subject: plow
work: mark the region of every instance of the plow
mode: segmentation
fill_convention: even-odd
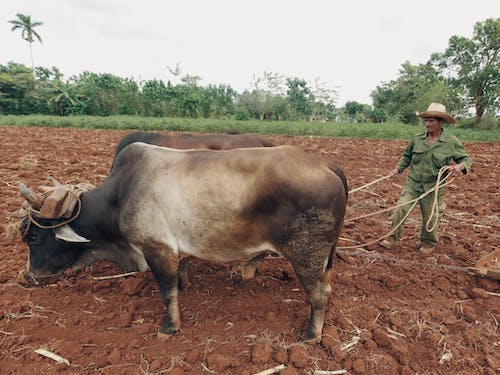
[[[483,257],[476,262],[475,268],[478,274],[486,276],[496,280],[500,280],[500,249],[498,249]]]

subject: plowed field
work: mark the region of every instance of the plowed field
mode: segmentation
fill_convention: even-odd
[[[315,370],[347,370],[347,374],[497,374],[500,367],[500,287],[498,281],[479,276],[471,270],[477,260],[499,247],[499,185],[500,143],[464,143],[474,162],[472,174],[453,180],[446,193],[447,210],[440,227],[441,244],[431,256],[418,253],[421,219],[417,207],[407,222],[401,240],[390,252],[375,245],[353,250],[340,249],[334,263],[335,275],[322,344],[300,343],[310,313],[304,294],[290,265],[282,258],[268,258],[261,262],[256,277],[244,282],[225,265],[213,264],[195,260],[189,265],[190,287],[180,294],[182,331],[166,340],[156,334],[166,312],[150,271],[117,278],[101,279],[124,272],[112,263],[100,262],[78,272],[68,271],[56,282],[43,287],[34,287],[25,283],[22,276],[27,262],[27,246],[18,238],[8,238],[9,214],[19,208],[23,200],[17,186],[22,181],[32,188],[45,184],[49,175],[65,183],[100,183],[109,172],[115,146],[126,131],[1,127],[2,139],[0,150],[1,231],[0,247],[0,374],[251,374],[283,364],[282,374],[313,374]],[[338,163],[345,171],[352,189],[386,175],[394,167],[406,144],[402,141],[358,140],[278,136],[263,136],[277,144],[294,144],[309,152],[322,154]],[[347,219],[395,205],[406,177],[402,174],[350,195]],[[390,211],[379,215],[347,223],[339,247],[367,242],[383,235],[389,230]],[[69,363],[60,363],[34,352],[41,347],[66,359]]]

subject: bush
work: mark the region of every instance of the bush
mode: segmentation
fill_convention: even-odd
[[[465,129],[473,129],[476,127],[476,123],[474,118],[466,118],[468,119],[463,119],[458,121],[457,126],[458,127]]]
[[[463,119],[458,122],[457,126],[464,129],[468,129],[489,130],[496,130],[498,126],[500,120],[494,116],[483,116],[480,121],[478,125],[474,118]]]
[[[497,118],[493,116],[486,116],[481,119],[481,120],[477,128],[483,130],[496,130],[499,124],[500,119]]]
[[[246,120],[250,120],[251,116],[247,109],[245,108],[238,108],[235,113],[234,116],[235,120],[242,121]]]

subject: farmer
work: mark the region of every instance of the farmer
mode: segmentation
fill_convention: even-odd
[[[404,224],[403,219],[412,205],[406,203],[415,199],[436,185],[439,170],[444,166],[449,166],[451,158],[455,162],[442,177],[448,173],[456,176],[468,173],[471,167],[472,160],[456,137],[445,132],[441,125],[444,123],[453,124],[457,121],[447,113],[444,105],[437,103],[431,103],[426,112],[415,113],[424,120],[426,131],[413,137],[403,154],[395,169],[391,171],[391,175],[401,174],[410,165],[409,175],[395,210],[392,217],[391,235],[380,243],[383,248],[390,249],[401,234]],[[431,220],[430,232],[426,229],[428,220],[432,213],[432,208],[435,197],[434,192],[427,195],[419,201],[422,217],[422,226],[420,238],[421,244],[419,251],[426,255],[432,253],[438,242],[438,224],[443,215],[446,206],[444,202],[444,188],[440,188],[438,195],[438,217]]]

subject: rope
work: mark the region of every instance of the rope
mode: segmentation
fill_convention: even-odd
[[[22,234],[23,238],[29,231],[31,224],[33,224],[39,228],[44,229],[52,229],[56,228],[61,227],[75,220],[79,215],[81,211],[82,205],[80,198],[80,196],[85,190],[78,186],[74,186],[70,185],[72,190],[68,190],[69,193],[74,195],[76,199],[77,205],[77,211],[74,216],[73,216],[68,219],[56,224],[50,225],[43,225],[37,222],[33,217],[33,213],[39,213],[39,211],[34,209],[30,206],[27,209],[28,224]]]
[[[417,266],[423,268],[437,268],[446,270],[467,272],[476,275],[477,273],[477,267],[469,266],[470,267],[457,266],[439,263],[427,262],[420,260],[413,261],[384,255],[375,251],[368,251],[360,248],[356,249],[358,251],[350,251],[342,250],[337,246],[335,253],[340,254],[356,257],[378,260],[398,264]],[[287,259],[282,256],[268,256],[263,259],[270,260]],[[340,257],[345,263],[347,260]]]
[[[351,194],[357,191],[361,190],[374,184],[389,178],[392,177],[392,174],[389,174],[371,182],[355,189],[349,191],[349,194]]]
[[[64,221],[56,224],[50,225],[43,225],[37,222],[33,217],[31,213],[32,212],[38,212],[30,207],[28,210],[28,216],[30,223],[32,223],[36,226],[42,229],[51,229],[61,227],[75,220],[79,215],[81,211],[81,205],[82,207],[81,201],[79,195],[78,195],[72,191],[68,191],[74,195],[77,201],[77,211],[75,215]]]
[[[357,245],[347,246],[338,246],[337,249],[354,249],[374,244],[392,235],[405,221],[418,202],[426,196],[435,191],[435,196],[431,214],[426,224],[426,228],[429,232],[428,225],[434,217],[436,217],[435,222],[431,230],[434,229],[438,222],[439,208],[437,204],[438,200],[438,194],[439,190],[449,184],[454,179],[452,178],[446,181],[450,175],[446,175],[443,179],[442,175],[451,167],[447,166],[444,166],[439,170],[436,183],[434,187],[411,201],[388,208],[350,219],[346,221],[348,223],[363,218],[371,216],[413,203],[412,205],[406,214],[395,227],[391,229],[388,233],[376,239],[369,242]],[[392,176],[393,175],[388,175],[363,186],[360,188],[363,188]],[[359,188],[354,190],[361,190]]]
[[[434,197],[433,204],[431,211],[432,212],[427,222],[426,223],[426,230],[429,232],[433,231],[436,227],[439,221],[439,217],[438,196],[438,189],[436,189]],[[440,181],[442,176],[446,171],[450,169],[450,167],[449,166],[445,166],[440,169],[438,174],[437,181]],[[434,224],[433,224],[431,228],[429,228],[429,224],[430,224],[433,218],[435,218]],[[443,181],[447,179],[446,178],[450,175],[446,175]]]
[[[338,253],[356,257],[361,257],[365,258],[376,259],[393,263],[400,264],[416,266],[420,267],[437,268],[455,271],[459,271],[476,274],[476,267],[465,267],[457,266],[435,263],[422,262],[421,260],[415,261],[404,260],[400,258],[390,257],[381,254],[375,251],[370,251],[360,250],[364,253],[349,251],[338,250]]]

